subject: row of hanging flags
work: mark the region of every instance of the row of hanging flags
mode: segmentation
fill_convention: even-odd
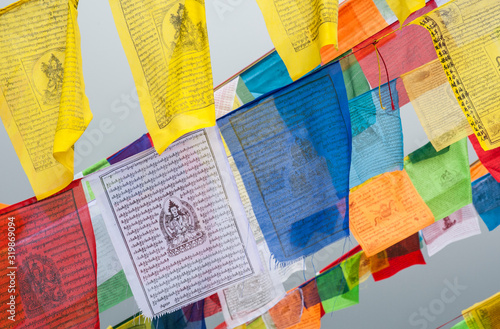
[[[203,0],[152,1],[110,0],[113,16],[134,77],[141,106],[149,133],[115,154],[74,176],[73,146],[93,118],[84,92],[76,0],[21,0],[0,10],[0,115],[37,197],[0,209],[0,232],[14,239],[1,239],[0,285],[14,284],[11,296],[2,293],[0,310],[3,315],[10,311],[15,321],[2,319],[0,328],[42,327],[99,328],[99,314],[133,295],[144,315],[120,326],[124,328],[204,328],[206,317],[222,312],[226,321],[218,328],[319,328],[322,315],[359,303],[359,285],[371,275],[377,282],[413,265],[426,263],[421,252],[423,238],[430,257],[448,244],[480,233],[479,217],[491,231],[500,224],[500,36],[498,32],[500,5],[496,0],[463,1],[381,0],[313,1],[257,0],[276,50],[214,93]],[[286,292],[282,284],[293,273],[303,269],[303,258],[347,237],[352,233],[360,245],[298,287]],[[411,102],[430,142],[405,157],[399,107]],[[499,294],[464,311],[464,325],[470,328],[497,328]],[[469,168],[467,137],[481,161]],[[8,267],[18,268],[14,280]]]

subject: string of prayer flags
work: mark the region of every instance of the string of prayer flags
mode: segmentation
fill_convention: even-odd
[[[500,37],[496,32],[500,18],[500,3],[495,0],[483,0],[471,2],[466,0],[454,0],[412,22],[426,28],[431,35],[437,55],[445,71],[456,98],[468,120],[483,149],[490,150],[500,146],[500,91],[497,87],[500,83],[500,77],[497,60],[499,53]]]
[[[469,204],[446,217],[423,229],[422,231],[424,240],[427,246],[427,251],[429,256],[432,256],[443,249],[450,244],[481,233],[479,222],[479,216],[473,205]]]
[[[338,47],[334,45],[328,45],[321,48],[321,55],[322,63],[325,64],[331,61],[345,53],[364,40],[383,29],[388,25],[375,4],[373,0],[358,0],[354,1],[344,1],[340,6],[338,16]]]
[[[404,74],[401,77],[410,100],[422,126],[428,138],[436,150],[439,151],[452,144],[459,141],[472,134],[473,132],[454,95],[445,73],[438,59],[436,59],[414,70]]]
[[[338,0],[322,0],[314,1],[292,0],[285,1],[279,0],[256,0],[259,6],[264,18],[269,34],[277,52],[285,64],[292,80],[296,80],[320,65],[322,60],[320,52],[323,47],[330,45],[337,47]]]
[[[478,160],[475,164],[471,165],[470,169],[471,177],[471,181],[473,182],[481,177],[488,174],[489,173],[488,171],[481,162],[481,161]]]
[[[240,77],[243,81],[248,89],[255,99],[269,92],[287,85],[293,82],[288,73],[287,68],[276,50],[248,69],[241,73]]]
[[[156,0],[145,3],[139,0],[109,0],[116,26],[136,84],[141,109],[156,150],[160,154],[174,141],[188,132],[215,125],[215,116],[212,75],[204,2],[193,0],[172,0],[164,1]]]
[[[500,183],[495,180],[490,173],[472,182],[472,189],[473,203],[482,220],[484,221],[489,231],[491,231],[500,225]]]
[[[319,70],[293,83],[249,103],[221,118],[217,122],[246,188],[255,215],[271,252],[278,262],[285,262],[307,256],[348,235],[348,211],[347,207],[349,171],[351,148],[351,131],[348,104],[340,65],[336,63],[323,67]]]
[[[470,172],[466,139],[461,140],[438,152],[434,148],[430,143],[411,153],[405,161],[405,169],[418,192],[432,212],[436,221],[441,219],[453,213],[459,209],[471,203],[472,199]]]
[[[219,290],[246,279],[260,272],[260,264],[254,240],[251,238],[243,207],[237,193],[218,130],[212,127],[186,135],[174,143],[160,156],[152,148],[84,178],[90,182],[115,249],[128,251],[117,254],[139,307],[147,318],[171,312],[208,296]]]
[[[414,12],[424,7],[425,5],[425,0],[385,0],[398,19],[401,27],[403,24],[410,15]]]
[[[272,271],[265,265],[262,273],[248,279],[218,292],[226,324],[232,328],[245,323],[259,316],[267,311],[282,299],[285,294],[285,290],[282,283],[281,279],[276,271]],[[271,256],[264,242],[257,246],[262,264],[268,264]]]
[[[425,30],[415,26],[409,25],[400,30],[400,25],[396,22],[374,35],[368,38],[353,48],[353,51],[363,71],[371,86],[377,86],[382,83],[386,83],[435,59],[436,55],[434,51],[433,44]],[[403,84],[400,80],[397,84],[397,89],[399,97],[399,107],[406,105],[409,101]],[[410,20],[428,12],[436,7],[434,0],[430,0],[425,7],[411,15]],[[372,44],[376,42],[375,46]]]
[[[348,100],[350,100],[369,91],[371,89],[369,84],[355,56],[350,55],[342,58],[339,61],[341,66],[344,79],[345,86],[347,94]],[[345,54],[350,54],[351,52],[350,50]]]
[[[350,188],[361,184],[369,179],[385,172],[403,169],[403,138],[396,86],[396,80],[387,84],[363,94],[349,101],[349,108],[351,121],[352,139],[352,158],[350,174]],[[394,110],[391,109],[391,104],[394,104]]]
[[[387,261],[389,262],[389,266],[377,271],[373,271],[372,275],[375,281],[380,281],[388,278],[396,274],[405,269],[415,265],[425,265],[426,263],[420,249],[419,233],[416,233],[386,249]]]
[[[0,69],[2,73],[0,80],[0,115],[4,125],[36,196],[39,200],[47,197],[63,189],[73,180],[74,145],[93,118],[84,91],[80,45],[80,36],[77,21],[77,0],[54,0],[49,3],[23,0],[10,5],[0,10],[0,48],[2,52],[0,59]]]
[[[479,143],[477,139],[474,135],[470,135],[469,139],[480,161],[497,182],[500,182],[500,148],[495,149],[487,151],[483,150]]]
[[[146,150],[152,147],[153,145],[149,134],[144,134],[138,139],[132,143],[122,149],[106,159],[109,163],[111,165],[115,164],[136,154]]]
[[[235,78],[219,89],[214,92],[214,99],[215,107],[216,119],[223,116],[228,113],[240,106],[238,101],[235,105],[235,99],[237,102],[236,95],[236,91],[238,83],[239,78]]]
[[[469,308],[461,312],[464,318],[468,328],[479,329],[494,329],[500,327],[500,293],[496,293],[496,294],[481,302],[475,304]]]
[[[349,225],[352,233],[361,246],[368,257],[372,256],[403,240],[434,222],[434,217],[429,208],[422,199],[413,185],[405,170],[385,173],[351,192],[349,205],[350,215]]]
[[[96,253],[94,237],[86,200],[79,180],[72,182],[64,191],[38,202],[34,197],[0,211],[0,232],[5,238],[0,239],[0,254],[2,261],[0,272],[0,284],[8,288],[10,280],[15,280],[17,287],[12,294],[1,293],[0,298],[0,311],[5,317],[9,316],[13,318],[1,323],[10,323],[9,328],[60,328],[99,328],[99,320],[97,302],[96,270]],[[12,231],[11,227],[16,228],[13,235],[7,233]],[[15,246],[12,246],[12,237],[15,237]]]

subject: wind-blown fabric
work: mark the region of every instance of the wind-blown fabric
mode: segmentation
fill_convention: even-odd
[[[491,174],[487,174],[472,183],[472,189],[473,203],[480,216],[487,226],[489,231],[491,231],[500,225],[500,184],[493,178]]]
[[[0,276],[0,285],[6,288],[0,296],[0,310],[3,318],[0,324],[1,329],[34,328],[68,328],[77,329],[84,328],[99,329],[99,320],[97,302],[96,267],[96,247],[91,221],[83,191],[79,180],[69,185],[64,191],[38,202],[33,198],[21,202],[0,211],[0,250],[1,263]],[[7,303],[11,301],[11,296],[15,296],[15,321],[6,320],[12,307]],[[7,293],[12,271],[16,285],[15,292]]]
[[[436,152],[433,146],[429,143],[410,154],[408,159],[405,162],[405,168],[413,184],[434,215],[436,221],[441,219],[451,214],[472,202],[470,172],[466,139],[461,140],[438,152]]]
[[[388,171],[402,170],[403,166],[403,138],[401,122],[396,89],[396,81],[392,80],[390,90],[388,84],[383,85],[380,90],[382,98],[379,98],[379,88],[374,89],[349,101],[349,108],[351,120],[352,138],[352,160],[350,176],[350,188],[359,185],[371,178]],[[392,111],[390,94],[392,94],[392,99],[395,107]],[[381,101],[383,105],[387,109],[381,109]]]
[[[335,62],[285,87],[263,96],[220,119],[217,123],[239,171],[250,199],[255,214],[271,252],[280,263],[309,255],[348,235],[348,186],[351,149],[351,131],[347,98],[340,65]]]

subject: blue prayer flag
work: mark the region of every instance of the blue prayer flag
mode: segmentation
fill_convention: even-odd
[[[491,231],[500,225],[500,183],[495,180],[491,174],[488,174],[472,182],[472,189],[473,203],[477,211],[489,230]]]
[[[334,62],[284,87],[262,96],[219,119],[217,123],[239,171],[250,199],[251,205],[271,251],[278,261],[284,262],[309,255],[348,235],[348,211],[349,175],[351,152],[351,129],[347,97],[340,64]]]
[[[350,177],[350,188],[354,187],[377,175],[390,171],[402,170],[404,162],[403,138],[396,86],[396,80],[390,81],[390,89],[394,106],[394,109],[392,109],[388,83],[380,87],[381,98],[379,96],[379,89],[377,88],[367,92],[349,101],[349,109],[351,118],[352,136],[352,159]],[[382,109],[380,99],[383,105],[386,109]]]

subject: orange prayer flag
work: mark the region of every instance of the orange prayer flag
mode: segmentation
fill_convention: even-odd
[[[355,1],[346,1],[340,5],[338,17],[338,50],[332,45],[328,45],[321,48],[321,58],[323,64],[327,63],[338,57],[364,40],[388,26],[388,24],[382,16],[372,0],[357,0]]]
[[[0,203],[0,209],[2,209],[7,207],[10,205]]]
[[[368,257],[372,256],[399,242],[434,222],[434,216],[413,185],[406,171],[386,172],[372,181],[351,193],[350,198],[350,229],[356,239],[360,244]]]
[[[483,176],[489,173],[488,171],[480,161],[478,161],[470,167],[471,181],[474,181]]]

